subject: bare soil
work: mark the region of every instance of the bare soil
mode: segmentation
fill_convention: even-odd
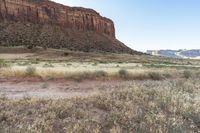
[[[62,79],[46,81],[43,81],[39,79],[35,78],[26,78],[22,79],[16,78],[7,79],[1,78],[0,81],[0,95],[6,96],[7,98],[14,99],[20,99],[29,97],[31,98],[60,99],[65,98],[82,97],[86,97],[95,95],[102,91],[108,90],[112,88],[120,88],[124,86],[125,85],[130,84],[134,81],[119,81],[115,80],[109,81],[101,81],[87,80],[80,82],[66,80]]]

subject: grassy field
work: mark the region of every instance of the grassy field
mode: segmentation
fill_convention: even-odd
[[[131,132],[136,133],[195,133],[200,132],[200,61],[196,60],[182,60],[158,57],[154,57],[145,55],[140,56],[126,55],[116,55],[87,53],[83,57],[83,53],[61,52],[62,51],[50,51],[17,56],[15,57],[11,54],[0,54],[0,79],[8,79],[0,82],[0,89],[4,89],[1,83],[9,83],[9,79],[23,77],[24,80],[29,77],[37,78],[49,82],[62,79],[62,83],[72,79],[76,83],[86,82],[86,80],[103,82],[116,81],[112,84],[118,83],[123,85],[116,87],[109,85],[101,89],[93,95],[86,96],[82,96],[58,99],[53,99],[26,97],[22,99],[12,99],[5,96],[0,96],[0,132],[7,133],[13,132],[22,133],[30,132],[43,133],[62,133],[66,132],[73,133],[127,133]],[[26,84],[32,84],[28,80]],[[48,84],[43,85],[48,86]]]

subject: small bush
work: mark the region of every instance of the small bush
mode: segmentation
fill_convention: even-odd
[[[71,78],[74,79],[74,80],[79,82],[84,80],[87,79],[93,80],[96,79],[100,79],[108,77],[108,73],[104,71],[97,71],[93,72],[82,72],[78,74],[74,75],[71,76],[70,78]],[[66,74],[66,78],[69,78],[68,75],[67,77],[67,72]]]
[[[106,77],[108,74],[106,72],[102,71],[97,71],[93,72],[85,72],[81,74],[80,73],[80,78],[85,79],[94,79],[102,77]]]
[[[26,69],[26,75],[32,76],[35,75],[36,69],[36,68],[32,66],[28,66]]]
[[[120,71],[118,72],[120,77],[123,78],[128,78],[129,76],[129,72],[127,70],[123,69],[120,69],[122,70],[118,70]]]
[[[200,114],[194,111],[191,111],[187,112],[184,114],[183,115],[185,118],[190,120],[194,122],[192,123],[194,123],[200,127],[199,125],[200,123]]]
[[[164,73],[163,76],[166,78],[172,78],[172,75],[168,73]]]
[[[192,75],[191,71],[185,70],[183,73],[184,78],[188,79],[188,77],[189,79]]]
[[[156,72],[152,72],[148,73],[149,78],[153,80],[161,80],[163,78],[161,74]]]
[[[69,53],[68,52],[64,52],[63,55],[65,56],[69,56]]]
[[[108,64],[110,62],[106,61],[101,60],[101,61],[98,62],[101,64]]]
[[[97,71],[94,73],[94,77],[101,78],[99,77],[104,77],[108,76],[108,73],[104,71]]]
[[[9,66],[8,65],[3,59],[0,59],[0,68],[5,67]]]

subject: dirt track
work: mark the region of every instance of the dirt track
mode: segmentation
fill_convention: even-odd
[[[53,81],[34,81],[34,82],[30,80],[24,81],[18,81],[17,79],[10,80],[4,81],[0,80],[0,95],[4,95],[9,98],[14,99],[20,99],[26,97],[47,98],[55,99],[62,98],[83,97],[91,96],[96,94],[102,91],[107,89],[116,88],[116,89],[125,85],[132,83],[132,81],[122,81],[124,82],[116,81],[84,81],[80,82],[72,81],[61,80]]]

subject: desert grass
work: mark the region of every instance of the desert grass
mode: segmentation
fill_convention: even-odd
[[[130,65],[125,66],[121,65],[121,66],[115,64],[110,65],[104,64],[105,65],[100,64],[97,66],[95,66],[91,64],[87,64],[81,65],[77,63],[77,65],[75,62],[75,64],[59,66],[56,64],[50,64],[44,66],[42,63],[39,67],[39,65],[16,65],[9,67],[4,67],[0,69],[0,74],[5,77],[24,77],[31,76],[38,77],[44,79],[56,79],[61,78],[77,80],[91,79],[95,80],[100,79],[120,79],[129,80],[133,79],[138,80],[144,80],[149,79],[156,80],[160,80],[168,78],[176,78],[185,77],[181,76],[187,71],[180,70],[173,68],[148,68],[140,66],[129,66]],[[186,74],[185,76],[187,79]]]
[[[44,80],[59,79],[63,79],[80,81],[87,80],[144,80],[162,80],[170,78],[189,78],[192,76],[199,76],[200,71],[198,67],[196,68],[191,68],[186,66],[182,66],[170,67],[166,65],[166,67],[162,66],[163,67],[151,67],[146,64],[134,63],[109,63],[87,62],[59,62],[61,63],[55,62],[44,62],[36,60],[33,60],[29,62],[21,61],[23,62],[16,62],[10,61],[0,60],[0,75],[4,77],[36,77]]]
[[[78,97],[70,99],[55,100],[47,99],[49,100],[41,99],[27,98],[19,100],[12,100],[5,97],[1,97],[0,102],[0,132],[45,132],[56,133],[69,132],[73,133],[92,132],[99,133],[103,132],[114,133],[126,133],[130,132],[145,133],[195,133],[200,131],[200,99],[199,78],[193,78],[191,77],[187,79],[152,81],[152,80],[136,82],[132,84],[128,84],[121,88],[110,88],[105,90],[94,96],[91,96],[86,98]]]

